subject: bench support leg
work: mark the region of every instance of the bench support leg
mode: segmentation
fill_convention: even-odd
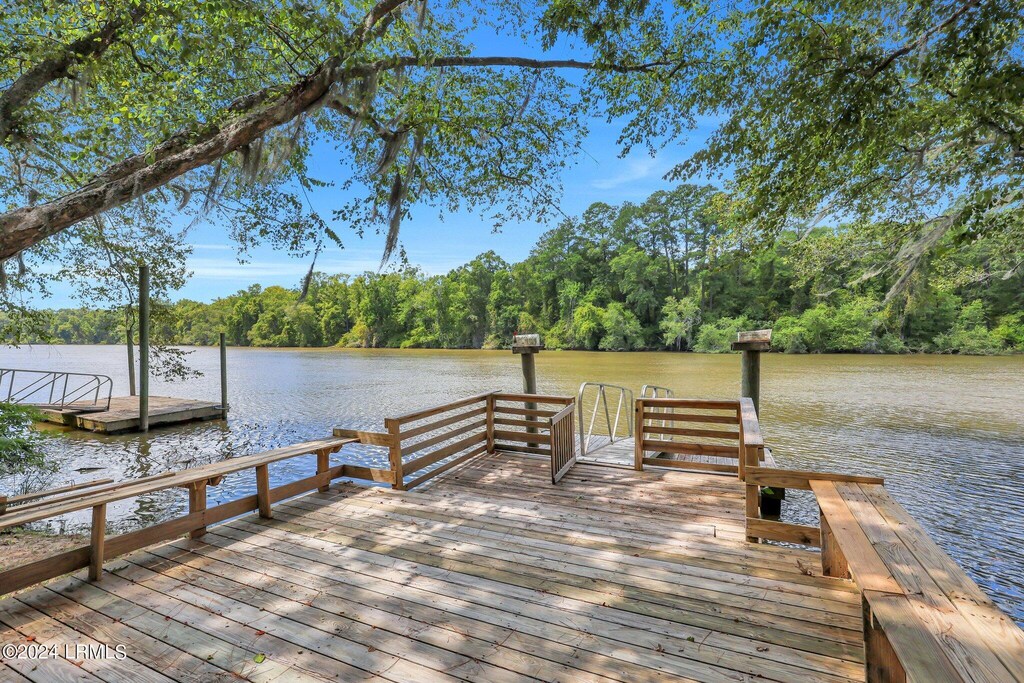
[[[206,510],[207,502],[207,481],[202,481],[194,482],[188,487],[189,501],[189,510],[190,514]],[[207,527],[203,526],[195,529],[189,532],[189,538],[196,539],[202,537],[207,531]]]
[[[269,487],[269,474],[267,465],[258,465],[256,469],[257,497],[259,512],[259,517],[267,519],[272,519],[272,514]]]
[[[847,561],[829,526],[825,516],[819,509],[820,519],[820,538],[822,571],[825,576],[844,578],[850,578],[850,573]]]
[[[101,504],[92,507],[92,519],[90,553],[90,560],[88,576],[91,581],[99,581],[102,577],[102,567],[104,560],[105,530],[106,524],[106,504]]]
[[[317,459],[317,474],[321,474],[325,472],[330,468],[329,460],[330,452],[325,449],[316,452]],[[318,492],[325,493],[329,491],[330,485],[329,483],[317,488]]]
[[[867,600],[864,598],[863,605],[866,679],[867,683],[906,683],[907,677],[898,657],[881,627],[874,618]]]

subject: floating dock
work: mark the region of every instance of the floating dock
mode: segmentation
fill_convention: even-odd
[[[112,434],[139,430],[139,398],[135,396],[111,397],[108,409],[104,410],[74,406],[56,407],[38,407],[46,421],[98,433]],[[225,411],[219,403],[160,396],[149,396],[149,426],[164,426],[197,421],[223,418]]]

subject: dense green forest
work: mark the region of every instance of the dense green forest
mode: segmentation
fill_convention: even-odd
[[[213,344],[222,330],[235,345],[472,348],[506,346],[515,332],[540,332],[549,348],[620,350],[669,349],[724,352],[738,329],[774,327],[774,347],[786,352],[933,352],[987,354],[1024,350],[1024,273],[1005,276],[993,247],[981,241],[943,245],[907,278],[875,274],[876,265],[892,257],[871,244],[871,230],[863,227],[818,228],[802,236],[789,231],[770,244],[746,244],[730,224],[728,198],[711,187],[685,185],[635,204],[594,204],[579,218],[567,219],[541,237],[526,260],[511,265],[491,251],[444,275],[427,275],[411,265],[390,272],[343,275],[314,274],[304,288],[252,287],[208,304],[187,300],[160,306],[156,337],[169,344]],[[53,339],[65,343],[123,343],[124,314],[114,311],[69,309],[54,311],[47,324]]]

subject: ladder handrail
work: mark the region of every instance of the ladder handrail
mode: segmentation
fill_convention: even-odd
[[[640,395],[641,399],[650,398],[674,398],[674,392],[671,388],[650,384],[646,384],[642,387]],[[651,412],[671,412],[671,409],[659,408],[653,408]],[[658,426],[663,427],[669,426],[665,419],[656,421],[660,423]],[[670,441],[674,440],[674,437],[670,435],[663,435],[663,437],[667,436]],[[649,389],[651,393],[648,395]]]
[[[580,456],[585,455],[593,434],[599,407],[603,404],[606,422],[609,427],[609,443],[614,443],[624,404],[625,402],[628,415],[632,415],[634,400],[634,395],[632,390],[622,386],[597,382],[582,382],[577,394],[577,402],[579,418]],[[598,391],[588,427],[584,430],[585,419],[583,409],[583,400],[585,392],[588,387],[597,387]],[[607,389],[618,390],[618,396],[614,423],[611,418],[607,396]],[[633,427],[632,420],[627,416],[628,437],[633,436]]]
[[[15,404],[45,406],[63,408],[81,402],[89,401],[92,407],[104,406],[104,409],[109,410],[112,392],[112,379],[108,376],[99,374],[27,369],[0,368],[0,396],[2,396],[2,384],[8,381],[5,402]],[[17,386],[18,374],[28,375],[23,386]],[[47,400],[42,402],[37,395],[41,392],[45,392]]]
[[[644,384],[641,390],[640,397],[643,398],[670,398],[674,397],[674,392],[671,388],[650,384]],[[648,394],[648,390],[652,390],[649,396]]]

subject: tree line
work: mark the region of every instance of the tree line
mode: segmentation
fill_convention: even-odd
[[[515,332],[540,332],[549,348],[608,350],[664,349],[725,352],[738,330],[772,326],[774,349],[790,352],[924,352],[990,354],[1024,350],[1024,273],[993,277],[1003,267],[992,259],[994,247],[983,240],[945,245],[915,270],[912,280],[894,288],[893,276],[874,273],[877,264],[891,256],[872,246],[862,226],[819,227],[803,234],[790,230],[768,244],[750,243],[733,223],[729,197],[711,186],[684,185],[654,194],[642,202],[613,206],[599,202],[542,235],[526,260],[512,264],[490,251],[443,275],[429,275],[409,265],[386,272],[355,275],[315,273],[303,287],[254,286],[208,303],[188,300],[159,304],[154,337],[168,344],[205,345],[215,343],[223,330],[232,344],[244,346],[311,347],[494,348],[508,346]],[[115,311],[68,309],[49,312],[44,336],[63,343],[124,343],[124,316]]]

